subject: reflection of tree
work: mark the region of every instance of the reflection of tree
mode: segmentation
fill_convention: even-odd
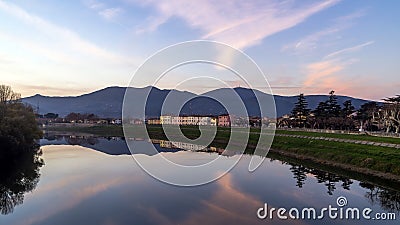
[[[73,145],[86,145],[84,144],[94,145],[98,143],[99,142],[97,137],[87,136],[89,137],[83,136],[65,136],[65,138],[68,144]]]
[[[305,183],[305,181],[307,178],[307,174],[311,174],[316,177],[318,183],[324,183],[328,190],[327,194],[332,195],[334,191],[336,188],[336,184],[340,182],[342,182],[342,187],[347,190],[350,190],[350,187],[353,182],[350,179],[343,177],[330,173],[323,171],[315,169],[310,169],[302,165],[298,165],[290,164],[290,170],[293,174],[294,179],[296,179],[296,185],[297,187],[302,188]]]
[[[4,158],[0,159],[0,214],[8,214],[13,212],[15,206],[19,205],[23,203],[25,193],[29,192],[34,190],[39,180],[40,175],[39,171],[41,166],[44,164],[42,159],[39,158],[39,154],[33,152],[26,152],[19,156],[12,159],[8,158]]]
[[[333,195],[333,193],[336,189],[336,185],[337,185],[341,182],[342,189],[350,190],[350,188],[353,183],[353,181],[347,178],[334,174],[327,172],[321,170],[308,168],[301,165],[297,165],[289,163],[284,163],[290,165],[290,170],[293,174],[293,177],[296,181],[296,187],[302,188],[304,185],[307,178],[307,174],[312,174],[316,178],[318,183],[324,184],[327,188],[327,192],[329,195]],[[361,182],[360,186],[368,190],[364,196],[368,199],[371,204],[378,204],[385,210],[391,212],[395,212],[400,213],[400,192],[394,190],[381,188],[371,184]]]
[[[302,188],[305,183],[307,176],[306,174],[309,173],[309,169],[301,165],[292,165],[290,169],[292,172],[297,182],[296,181],[296,186],[300,188]]]
[[[371,204],[379,204],[383,209],[388,211],[391,212],[396,212],[400,213],[400,192],[392,190],[386,189],[381,188],[367,183],[360,183],[360,186],[364,188],[368,189],[364,197],[368,198],[368,199]]]

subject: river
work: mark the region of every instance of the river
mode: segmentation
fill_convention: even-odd
[[[37,168],[34,179],[19,177],[19,182],[33,181],[31,186],[25,190],[11,184],[0,183],[0,205],[1,209],[0,224],[32,225],[37,224],[61,225],[67,224],[199,224],[397,224],[400,210],[400,192],[397,186],[386,187],[375,184],[373,180],[361,179],[357,176],[336,174],[322,169],[268,157],[256,171],[251,173],[247,169],[251,156],[245,154],[236,166],[228,173],[216,181],[196,187],[179,187],[161,182],[145,173],[135,162],[122,138],[67,135],[48,135],[40,141],[42,152],[41,158],[45,164]],[[315,208],[317,213],[330,205],[339,209],[351,207],[360,209],[371,208],[369,221],[361,215],[360,220],[348,218],[331,219],[327,213],[322,219],[280,219],[276,213],[271,220],[269,213],[265,219],[257,218],[266,211],[259,209],[267,206],[267,211],[273,208],[284,208],[288,211],[296,207],[301,214],[303,208]],[[146,145],[155,145],[161,154],[168,158],[192,165],[200,159],[213,159],[219,155],[226,161],[235,160],[240,155],[226,154],[217,148],[212,151],[185,151],[158,140],[133,140],[143,146],[143,154],[139,153],[134,156],[153,160],[156,168],[158,163],[153,155],[145,155]],[[377,220],[377,215],[391,216],[395,215],[397,220]],[[338,206],[337,198],[345,198],[347,206]]]

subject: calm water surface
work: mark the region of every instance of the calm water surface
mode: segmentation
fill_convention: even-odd
[[[1,209],[0,224],[47,224],[51,225],[74,224],[244,224],[383,224],[399,224],[400,194],[396,188],[383,188],[366,182],[362,182],[319,170],[268,158],[259,169],[250,174],[247,169],[250,156],[245,156],[233,170],[215,182],[197,187],[177,187],[163,183],[149,176],[135,163],[127,148],[124,140],[117,138],[106,138],[63,136],[49,136],[41,141],[44,164],[38,171],[39,178],[32,182],[32,187],[25,190],[0,183],[0,205]],[[259,220],[255,212],[266,203],[271,207],[299,208],[312,207],[319,209],[331,205],[336,206],[336,199],[340,196],[345,196],[348,201],[348,206],[361,208],[370,207],[376,212],[395,212],[398,221],[334,220],[325,219],[324,221],[312,220],[280,221],[275,216],[273,220]],[[213,159],[221,153],[218,149],[213,152],[182,151],[165,143],[155,142],[156,148],[168,158],[189,164],[195,164],[200,159]],[[143,154],[136,155],[152,160],[152,156],[145,153],[151,142],[143,140],[136,140],[139,145],[143,145]],[[223,160],[235,160],[236,155],[225,155]],[[21,178],[22,182],[33,180]],[[156,160],[153,166],[158,166]]]

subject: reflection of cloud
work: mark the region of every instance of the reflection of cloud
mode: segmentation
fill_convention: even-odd
[[[158,11],[159,15],[151,20],[150,29],[155,30],[156,26],[160,25],[168,20],[168,18],[177,17],[183,19],[189,26],[203,31],[203,38],[215,40],[227,43],[238,48],[246,48],[257,44],[266,37],[297,25],[316,13],[330,7],[338,2],[338,0],[329,0],[306,5],[301,3],[302,7],[295,7],[295,4],[291,1],[282,2],[278,1],[259,1],[250,3],[245,1],[238,0],[234,1],[198,1],[166,0],[162,1],[158,0],[148,0],[142,1],[130,0],[145,5],[149,5],[153,7]]]
[[[132,179],[137,179],[137,176],[128,176],[129,173],[124,166],[116,167],[113,163],[113,159],[104,154],[99,154],[93,150],[82,147],[72,146],[45,146],[43,149],[47,169],[57,168],[61,165],[70,165],[71,167],[66,170],[56,171],[61,178],[55,182],[38,188],[30,198],[49,198],[51,202],[41,205],[40,213],[25,216],[27,217],[21,220],[20,225],[27,225],[39,223],[57,214],[73,208],[82,202],[111,188],[119,186],[123,184],[133,182]],[[88,170],[82,174],[83,165],[90,165],[94,163],[97,165],[113,165],[112,175],[108,174],[108,167],[104,167],[105,170]],[[65,154],[76,151],[80,151],[79,160],[83,160],[86,164],[79,164],[82,166],[74,167],[72,162],[77,161],[76,157],[67,158]],[[127,172],[125,173],[119,172],[120,176],[114,176],[116,168]],[[59,152],[56,157],[50,154],[46,156],[46,152],[51,153]],[[131,162],[131,158],[126,156],[127,164]],[[116,165],[121,165],[121,158],[116,158],[120,164]],[[65,151],[62,155],[59,151]]]
[[[210,190],[210,198],[206,199],[201,199],[199,203],[195,202],[193,204],[200,204],[199,209],[191,212],[182,220],[178,221],[171,220],[168,216],[161,213],[155,208],[142,208],[149,217],[153,219],[151,222],[159,224],[199,224],[200,221],[203,224],[253,224],[257,222],[264,224],[266,221],[259,220],[256,215],[257,208],[263,207],[264,203],[259,200],[255,197],[249,194],[237,189],[232,181],[232,174],[228,174],[216,181],[218,186],[216,190]],[[302,221],[278,220],[274,220],[274,224],[287,224],[292,222],[294,224],[302,224]]]
[[[52,216],[64,211],[72,208],[87,199],[110,188],[120,185],[128,181],[124,178],[115,178],[115,179],[104,181],[100,183],[83,187],[78,192],[76,187],[74,185],[77,183],[73,183],[62,189],[49,190],[49,192],[62,192],[65,199],[57,204],[57,207],[53,207],[52,203],[45,206],[48,206],[40,209],[42,213],[33,215],[33,216],[27,219],[23,220],[20,224],[27,225],[39,223],[47,219]],[[69,187],[70,185],[74,186],[73,188]]]

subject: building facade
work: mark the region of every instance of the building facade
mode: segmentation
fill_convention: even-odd
[[[218,126],[225,127],[230,127],[231,125],[231,123],[230,116],[226,114],[227,115],[222,115],[218,116]]]

